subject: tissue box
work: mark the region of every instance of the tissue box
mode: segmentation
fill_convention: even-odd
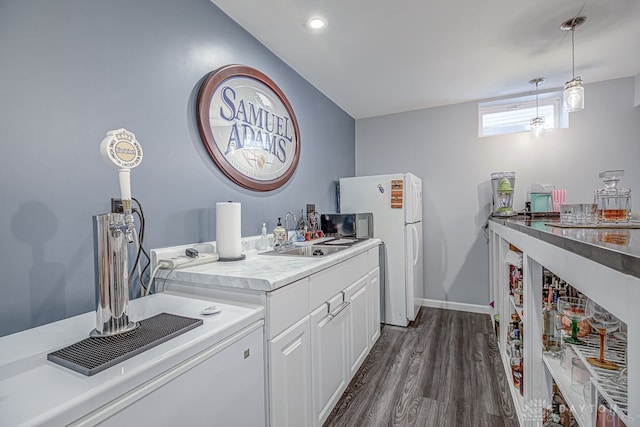
[[[549,205],[551,195],[550,193],[530,193],[531,203],[531,213],[542,212],[550,212]]]

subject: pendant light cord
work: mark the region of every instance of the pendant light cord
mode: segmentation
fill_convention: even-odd
[[[573,79],[575,79],[575,46],[574,41],[575,25],[575,21],[572,26],[571,32],[572,36],[572,71]]]
[[[538,101],[538,86],[539,82],[540,81],[536,80],[536,118],[540,117],[539,116]]]

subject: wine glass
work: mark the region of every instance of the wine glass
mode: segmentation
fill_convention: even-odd
[[[585,318],[585,309],[586,299],[579,297],[571,297],[563,296],[558,298],[557,303],[557,307],[559,312],[568,317],[571,321],[571,336],[564,338],[565,342],[572,344],[586,344],[577,337],[578,331],[578,323]]]
[[[587,358],[588,363],[603,369],[613,370],[617,370],[618,366],[615,362],[609,361],[605,359],[605,346],[606,334],[615,330],[620,326],[620,320],[615,316],[591,299],[587,299],[584,312],[588,321],[594,329],[598,331],[600,339],[600,347],[599,358],[591,357]]]
[[[614,386],[619,389],[626,390],[628,385],[628,371],[626,366],[615,376],[610,378],[609,382]],[[628,363],[628,357],[627,336],[626,332],[617,332],[612,335],[618,340],[618,341],[624,343],[624,348],[625,352],[624,363]]]

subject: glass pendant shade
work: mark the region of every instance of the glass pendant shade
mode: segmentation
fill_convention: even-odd
[[[563,102],[565,111],[570,113],[580,111],[584,109],[584,90],[583,83],[580,77],[575,77],[575,42],[574,38],[575,34],[575,29],[586,22],[586,16],[577,16],[566,21],[561,24],[560,29],[564,31],[571,31],[572,63],[572,80],[565,83],[564,87]]]
[[[545,77],[538,77],[529,81],[530,84],[535,84],[536,88],[535,100],[536,106],[536,117],[530,119],[530,129],[532,136],[536,138],[542,136],[544,131],[545,123],[545,117],[539,115],[538,92],[538,85],[545,81]]]
[[[570,81],[565,84],[563,97],[565,109],[568,112],[575,112],[580,111],[584,109],[584,88],[580,77],[575,77]]]
[[[538,137],[542,135],[544,131],[544,127],[545,119],[546,118],[538,116],[530,120],[530,128],[532,133],[534,137]]]

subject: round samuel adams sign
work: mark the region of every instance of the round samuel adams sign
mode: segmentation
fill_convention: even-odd
[[[206,149],[216,164],[231,180],[248,189],[259,191],[268,191],[280,187],[290,179],[297,166],[300,152],[299,129],[293,109],[284,94],[274,82],[258,70],[242,65],[228,65],[213,72],[206,78],[199,92],[197,107],[197,116],[199,131]]]

